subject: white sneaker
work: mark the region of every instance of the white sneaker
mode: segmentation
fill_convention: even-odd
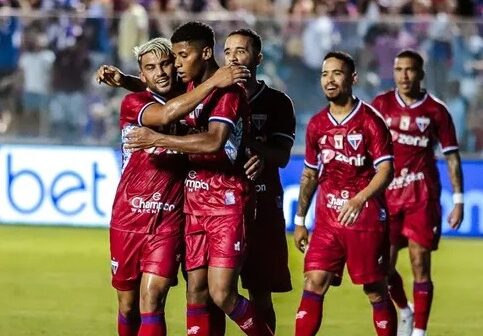
[[[400,310],[399,317],[397,333],[397,336],[410,336],[412,335],[413,327],[414,313],[413,315],[413,305],[410,303],[408,303],[408,307],[402,310]]]

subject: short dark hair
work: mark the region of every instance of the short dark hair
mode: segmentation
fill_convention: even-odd
[[[229,37],[235,35],[240,35],[245,36],[250,38],[252,42],[252,45],[255,51],[255,53],[259,54],[261,52],[262,48],[262,40],[259,34],[257,34],[254,30],[246,28],[242,28],[244,29],[240,29],[230,32],[228,36]]]
[[[350,54],[347,53],[342,51],[332,51],[328,53],[327,53],[323,60],[324,61],[328,59],[329,58],[335,58],[344,62],[349,69],[350,73],[352,74],[356,72],[355,65],[355,63],[353,59]]]
[[[417,51],[410,49],[406,49],[402,51],[395,57],[398,58],[409,58],[414,60],[420,68],[422,71],[424,68],[424,60],[422,56]]]
[[[214,48],[215,40],[215,35],[213,29],[208,25],[204,23],[197,21],[191,21],[176,28],[171,38],[171,43],[186,42],[201,42],[202,45]]]

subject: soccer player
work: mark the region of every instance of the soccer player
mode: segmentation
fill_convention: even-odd
[[[441,207],[439,203],[441,188],[433,149],[438,140],[448,163],[448,168],[453,190],[454,207],[448,218],[448,223],[451,228],[458,229],[463,219],[463,189],[461,165],[454,125],[446,106],[420,87],[424,76],[424,60],[416,51],[404,50],[397,55],[394,62],[394,80],[397,88],[380,95],[373,100],[373,105],[382,113],[391,132],[394,144],[395,168],[395,177],[386,192],[390,222],[391,251],[389,281],[391,296],[400,310],[399,330],[398,335],[407,335],[420,336],[425,335],[433,296],[433,285],[431,277],[431,252],[437,249],[441,233]],[[414,316],[405,294],[401,277],[395,269],[399,249],[408,245],[414,280],[413,288]]]
[[[383,192],[390,182],[393,175],[391,138],[383,120],[373,108],[352,95],[352,86],[356,80],[355,64],[350,55],[340,52],[330,52],[324,58],[321,75],[321,86],[330,105],[311,118],[306,130],[306,144],[305,167],[302,173],[294,236],[296,247],[303,252],[307,249],[304,263],[305,279],[303,295],[296,317],[296,336],[316,335],[321,325],[324,297],[335,274],[341,274],[345,263],[353,283],[362,285],[372,305],[374,326],[378,336],[396,336],[397,320],[396,311],[387,291],[386,276],[386,260],[388,252],[386,225],[386,214]],[[304,224],[309,205],[317,187],[315,226],[309,245],[308,232]]]
[[[112,283],[118,292],[119,310],[118,329],[119,335],[166,335],[166,327],[164,317],[164,302],[170,285],[176,275],[181,254],[184,220],[183,207],[183,181],[186,174],[186,166],[184,157],[162,149],[132,152],[123,146],[123,170],[114,202],[110,229],[111,259],[113,277]],[[218,86],[233,84],[244,71],[235,66],[221,70],[201,87],[168,103],[165,101],[178,96],[184,89],[176,82],[176,69],[174,65],[174,57],[169,40],[156,38],[135,49],[140,69],[140,78],[147,87],[145,91],[127,95],[121,104],[120,124],[123,142],[132,128],[137,125],[158,126],[165,132],[177,134],[175,121],[188,113],[199,101],[199,94],[203,95]],[[99,80],[108,80],[109,74],[101,70]],[[138,304],[141,315],[141,326],[139,327]]]
[[[250,148],[265,159],[265,166],[261,175],[255,180],[257,196],[256,213],[255,219],[247,229],[247,256],[242,269],[241,277],[243,287],[248,289],[250,297],[258,312],[264,317],[272,331],[275,333],[276,319],[271,296],[271,292],[287,292],[292,289],[288,264],[288,251],[285,232],[285,220],[283,214],[283,191],[280,180],[279,167],[285,167],[288,163],[295,136],[295,119],[293,105],[289,97],[283,93],[268,86],[262,81],[258,81],[256,77],[256,70],[262,59],[262,42],[260,36],[251,29],[242,29],[231,32],[224,43],[225,64],[246,65],[252,74],[245,85],[248,94],[251,113],[251,136]]]
[[[162,135],[145,128],[130,133],[132,147],[159,147],[189,153],[190,168],[185,184],[185,204],[184,209],[187,216],[185,232],[186,252],[186,268],[188,272],[187,314],[188,334],[210,335],[210,321],[207,304],[210,299],[236,322],[247,335],[272,335],[270,329],[257,315],[251,302],[237,293],[237,281],[244,253],[245,243],[244,231],[248,213],[250,209],[250,186],[243,170],[244,150],[248,128],[249,109],[244,90],[237,84],[222,90],[216,90],[206,98],[185,118],[185,122],[198,133],[181,136]],[[214,31],[208,26],[199,22],[190,22],[177,28],[171,39],[176,59],[175,64],[179,76],[188,86],[188,91],[207,80],[218,68],[213,54],[214,42]]]

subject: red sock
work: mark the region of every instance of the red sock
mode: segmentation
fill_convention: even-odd
[[[208,310],[207,304],[187,304],[187,335],[206,336],[210,336],[210,316]]]
[[[141,325],[139,329],[138,336],[166,336],[167,333],[164,312],[156,312],[152,313],[141,313]]]
[[[226,326],[225,313],[217,306],[212,302],[208,305],[208,309],[210,318],[211,333],[210,336],[225,336]]]
[[[315,336],[320,327],[322,319],[323,307],[323,296],[310,291],[304,290],[299,308],[296,317],[295,336]]]
[[[263,320],[258,318],[254,307],[252,303],[241,295],[239,295],[234,310],[228,315],[240,328],[246,335],[253,336],[272,336],[273,334]]]
[[[400,275],[396,270],[389,278],[389,292],[393,301],[395,302],[398,307],[398,308],[402,309],[408,307],[408,302],[407,297],[404,290],[403,281]]]
[[[414,308],[414,314],[415,328],[419,329],[426,330],[429,318],[433,295],[433,284],[430,280],[426,282],[414,282],[413,286]]]
[[[373,320],[376,331],[378,336],[396,336],[397,332],[397,313],[394,306],[392,302],[388,297],[382,301],[376,303],[372,303],[373,309]]]
[[[118,335],[121,336],[137,336],[139,327],[139,320],[137,319],[130,318],[123,316],[119,311],[118,316]]]

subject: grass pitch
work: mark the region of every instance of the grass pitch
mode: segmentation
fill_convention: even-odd
[[[115,335],[117,311],[115,293],[110,284],[110,267],[107,229],[95,229],[10,226],[0,226],[0,336],[46,335],[50,336],[65,335]],[[444,239],[433,260],[433,275],[436,293],[433,304],[429,330],[429,336],[483,335],[483,240],[466,240]],[[370,306],[362,292],[362,288],[351,285],[346,275],[342,287],[330,289],[324,308],[324,319],[320,335],[355,336],[374,335]],[[302,255],[293,248],[292,237],[288,234],[292,275],[294,290],[286,294],[275,294],[274,299],[278,320],[277,336],[293,336],[295,312],[298,306],[303,282],[302,269]],[[182,280],[179,285],[171,290],[168,300],[166,315],[170,335],[185,335],[185,287]],[[403,252],[400,257],[399,268],[405,279],[407,291],[411,289],[407,253]],[[227,335],[242,335],[233,323],[228,322]]]

